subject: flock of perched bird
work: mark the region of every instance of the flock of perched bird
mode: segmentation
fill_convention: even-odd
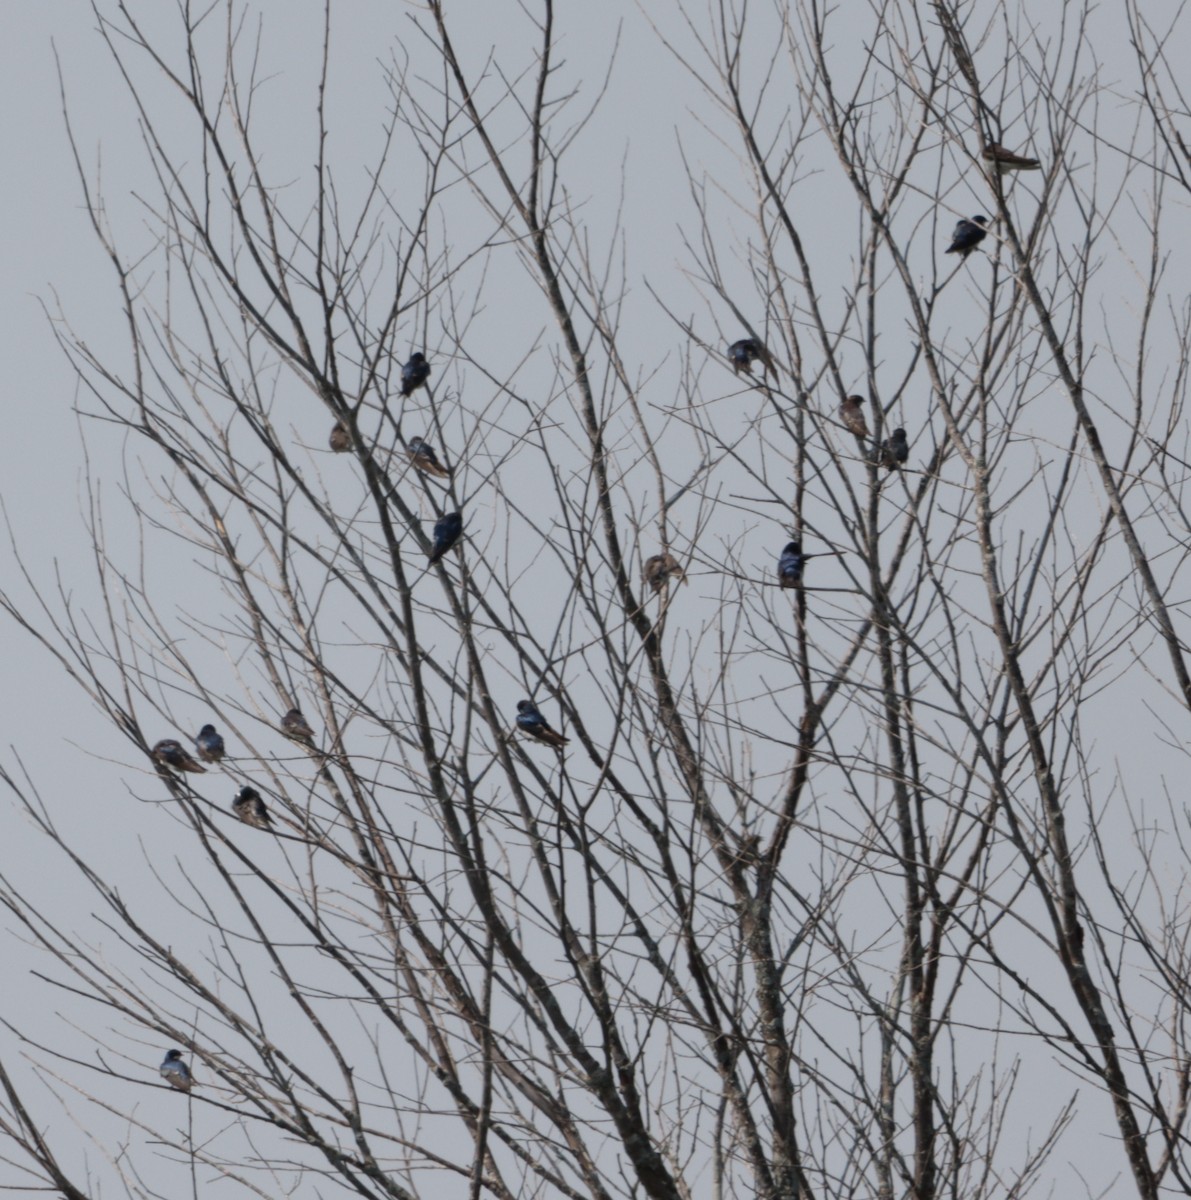
[[[224,740],[212,724],[204,725],[194,739],[194,756],[175,738],[162,739],[152,747],[152,758],[160,765],[182,773],[206,773],[205,764],[219,763],[226,755]],[[530,699],[517,703],[516,727],[526,736],[560,750],[570,740],[552,728]],[[271,829],[274,821],[259,793],[251,786],[243,786],[232,802],[233,813],[243,822],[258,829]],[[440,517],[434,525],[429,564],[438,563],[458,542],[463,532],[462,514],[455,510]],[[405,450],[413,466],[422,473],[449,479],[451,470],[440,461],[433,447],[423,438],[409,438]],[[402,370],[400,393],[405,398],[427,383],[432,369],[423,352],[414,352]],[[656,592],[671,575],[683,576],[681,569],[672,555],[657,555],[646,564],[646,576]],[[298,708],[293,708],[280,720],[280,731],[294,740],[311,746],[316,736]],[[351,431],[341,422],[337,422],[328,439],[332,450],[340,453],[351,448]],[[177,1068],[182,1065],[167,1057],[161,1072],[174,1086],[182,1086]]]
[[[176,739],[162,739],[151,749],[154,760],[163,766],[182,772],[205,773],[203,763],[218,764],[226,754],[224,741],[212,724],[204,725],[194,739],[196,758]],[[525,736],[561,751],[570,740],[552,728],[531,700],[525,699],[517,703],[516,726]],[[776,363],[762,342],[753,336],[731,343],[726,355],[734,370],[752,375],[753,363],[760,363],[764,375],[777,374]],[[234,814],[244,823],[264,831],[273,828],[273,819],[258,791],[244,785],[231,803]],[[978,215],[958,221],[946,252],[966,259],[987,236],[989,217]],[[685,571],[672,553],[664,552],[645,559],[642,579],[657,594],[667,587],[671,579],[685,580]],[[458,542],[463,532],[462,514],[455,510],[440,517],[434,525],[429,564],[438,563]],[[908,460],[909,446],[904,428],[899,427],[872,449],[870,461],[889,471],[901,468]],[[1040,160],[1016,154],[995,143],[987,143],[981,152],[986,165],[997,174],[1040,169]],[[444,480],[452,474],[425,438],[409,438],[404,449],[415,470]],[[806,561],[814,555],[803,554],[799,540],[787,543],[778,560],[777,573],[782,588],[801,588]],[[850,395],[841,402],[838,413],[842,424],[862,443],[870,438],[862,396]],[[427,383],[432,369],[423,352],[414,352],[402,368],[400,395],[405,398]],[[160,1066],[160,1076],[174,1088],[189,1092],[195,1080],[179,1049],[171,1049]],[[280,720],[280,731],[293,740],[313,746],[315,733],[295,706]],[[337,421],[329,437],[329,446],[336,454],[351,450],[351,430]]]
[[[761,363],[763,375],[777,372],[776,364],[762,342],[753,336],[733,343],[728,349],[728,358],[737,374],[743,369],[751,376],[753,362]],[[957,253],[964,261],[987,236],[989,217],[977,214],[969,219],[959,219],[945,254]],[[982,148],[982,158],[991,172],[997,175],[1041,169],[1040,160],[1017,154],[996,143],[989,142]],[[888,471],[899,469],[909,460],[909,445],[904,428],[896,427],[891,435],[873,448],[871,460]],[[812,555],[802,554],[800,541],[788,542],[779,557],[777,572],[782,588],[802,588],[804,564]],[[838,412],[841,423],[862,443],[870,434],[864,412],[865,397],[851,394],[841,401]],[[681,572],[671,556],[663,555],[647,560],[645,575],[656,591],[662,587],[668,574]],[[665,561],[673,565],[667,570],[662,570]]]

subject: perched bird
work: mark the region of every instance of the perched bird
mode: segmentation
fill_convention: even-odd
[[[802,554],[799,541],[791,541],[784,548],[779,558],[778,565],[778,571],[780,583],[783,588],[800,588],[802,584],[802,576],[806,561],[811,556]]]
[[[225,746],[222,738],[211,724],[205,724],[194,739],[198,756],[203,762],[216,763],[223,759],[225,755]]]
[[[649,557],[644,563],[643,572],[644,581],[657,593],[663,590],[667,585],[670,578],[676,578],[681,582],[685,580],[685,573],[676,559],[670,553],[666,552]]]
[[[899,427],[893,430],[891,438],[882,441],[878,454],[878,464],[888,470],[899,468],[907,462],[909,453],[909,448],[904,428]]]
[[[351,438],[347,426],[342,422],[337,422],[333,427],[329,436],[329,445],[332,451],[339,453],[351,450]]]
[[[187,1064],[182,1061],[183,1050],[171,1049],[166,1054],[159,1068],[159,1073],[172,1087],[185,1092],[190,1092],[194,1082],[191,1072]]]
[[[729,346],[727,354],[735,373],[739,374],[742,369],[752,375],[752,362],[759,361],[766,375],[773,367],[773,361],[764,345],[756,338],[749,337],[737,341]]]
[[[760,859],[761,836],[755,832],[747,835],[736,834],[739,840],[739,846],[736,856],[737,861],[746,866],[755,866]]]
[[[160,764],[182,772],[205,773],[205,768],[192,758],[179,741],[172,739],[162,739],[152,748],[152,757]]]
[[[986,236],[988,220],[987,216],[979,215],[969,219],[960,219],[954,229],[950,246],[946,249],[945,254],[959,253],[964,260]]]
[[[452,512],[441,517],[436,523],[433,530],[433,544],[429,557],[429,563],[434,564],[440,561],[449,550],[455,545],[462,533],[463,525],[460,513]]]
[[[240,821],[258,829],[267,830],[272,827],[272,818],[259,793],[250,786],[243,786],[232,802],[233,811]]]
[[[1040,160],[1017,154],[996,143],[987,143],[982,149],[982,156],[988,166],[999,174],[1040,169],[1041,165]]]
[[[414,467],[421,472],[443,478],[449,478],[451,473],[439,460],[431,444],[421,438],[410,438],[407,442],[406,452]]]
[[[288,711],[282,719],[280,726],[283,733],[294,740],[305,742],[312,742],[315,736],[314,732],[304,719],[299,709],[295,707]]]
[[[516,721],[518,728],[527,736],[556,748],[560,748],[568,743],[569,739],[552,729],[531,700],[525,699],[517,703],[518,714]]]
[[[402,369],[400,393],[404,397],[408,397],[419,387],[425,385],[432,369],[421,351],[413,353]]]
[[[864,397],[857,395],[852,395],[845,398],[839,406],[839,417],[841,421],[857,438],[864,439],[868,437],[869,433],[863,409]]]

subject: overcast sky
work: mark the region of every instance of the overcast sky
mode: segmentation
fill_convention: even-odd
[[[111,540],[122,536],[120,441],[98,437],[111,457],[87,464],[75,408],[93,409],[55,340],[51,318],[67,320],[79,338],[119,365],[126,362],[127,338],[115,278],[90,225],[66,131],[65,104],[89,185],[98,189],[123,246],[151,246],[154,235],[140,202],[155,192],[139,139],[136,111],[96,30],[90,5],[79,0],[5,1],[0,56],[5,221],[0,241],[3,353],[11,434],[0,441],[0,489],[22,557],[39,584],[56,577],[78,608],[95,606],[93,550],[87,530],[87,472],[101,479]],[[146,807],[161,801],[158,783],[44,651],[8,623],[0,626],[6,687],[0,688],[0,717],[14,770],[23,762],[57,822],[116,879],[131,880],[145,854],[167,864],[175,851],[169,823],[146,819]],[[580,159],[569,173],[577,194],[606,192],[585,216],[596,230],[609,228],[621,203],[643,267],[671,271],[679,247],[672,214],[684,193],[673,129],[681,110],[674,100],[679,72],[664,58],[629,0],[609,0],[570,12],[561,56],[591,60],[582,76],[592,99],[619,36],[620,54],[612,89],[592,131],[612,152],[588,169]],[[418,42],[409,7],[386,0],[355,0],[336,6],[331,93],[332,153],[354,166],[339,182],[361,188],[381,137],[388,96],[382,68],[402,38],[416,63]],[[271,170],[288,161],[297,176],[314,160],[313,110],[322,14],[321,0],[273,0],[258,7],[265,15],[264,58],[271,102],[289,118],[274,120],[266,146]],[[73,923],[97,906],[75,876],[63,873],[60,887],[48,886],[47,871],[59,869],[45,842],[5,795],[0,801],[4,873],[12,884],[44,895],[46,914]],[[61,1046],[70,1036],[59,1022],[45,1020],[45,993],[22,985],[47,962],[24,951],[9,926],[4,1016]],[[452,7],[483,48],[507,31],[484,26],[494,7],[489,0],[467,0]],[[34,593],[19,576],[5,537],[0,553],[5,591],[25,603]],[[164,1047],[146,1046],[143,1069],[151,1080]],[[618,176],[623,161],[639,184],[625,197]],[[0,1052],[15,1062],[16,1041],[0,1033]],[[175,5],[165,2],[156,12],[176,29]],[[127,1134],[116,1126],[98,1136],[108,1145]],[[73,1135],[68,1140],[82,1158],[95,1153]],[[142,19],[153,20],[154,4],[133,6]],[[67,1070],[87,1087],[95,1081],[85,1071]],[[322,417],[311,435],[320,445],[325,435]],[[140,1104],[134,1092],[124,1092],[121,1103]],[[164,728],[148,736],[178,735]]]
[[[47,579],[56,560],[63,591],[90,595],[91,545],[85,523],[85,463],[74,408],[88,406],[53,335],[47,312],[66,315],[79,337],[94,347],[110,342],[118,359],[125,342],[115,282],[89,224],[66,134],[55,53],[61,66],[68,107],[88,181],[98,182],[124,237],[144,236],[135,193],[149,183],[137,141],[136,113],[95,30],[89,6],[74,0],[6,0],[0,74],[6,222],[0,244],[9,436],[0,441],[0,489],[23,554],[39,580]],[[561,8],[566,27],[560,58],[592,64],[580,74],[591,100],[618,35],[621,45],[608,96],[588,136],[604,153],[581,155],[568,174],[576,196],[593,198],[584,216],[597,234],[608,229],[622,204],[633,286],[641,306],[649,305],[644,280],[666,295],[683,255],[676,217],[691,210],[677,135],[687,119],[689,79],[656,42],[631,0],[600,0]],[[101,856],[125,853],[139,832],[135,806],[129,803],[122,770],[101,764],[111,733],[43,652],[11,626],[0,625],[7,685],[0,692],[5,743],[15,746],[56,812],[68,814],[73,833]],[[418,46],[406,9],[391,0],[354,0],[338,5],[333,46],[333,153],[364,164],[378,141],[386,93],[378,60],[401,29],[415,60]],[[268,152],[298,172],[313,159],[309,120],[320,36],[320,4],[309,0],[273,0],[266,4],[266,74],[277,72],[274,96],[293,95],[294,119],[275,121]],[[43,883],[39,840],[0,802],[8,876]],[[506,32],[484,28],[494,0],[463,0],[452,7],[457,17],[474,12],[471,30],[478,47]],[[732,328],[730,314],[693,313],[710,341]],[[702,166],[714,174],[733,161],[706,138],[699,141]],[[6,591],[29,598],[6,546],[0,553]],[[6,996],[5,1013],[20,1021],[32,1015],[19,992]],[[121,482],[109,464],[91,464],[114,499]],[[979,206],[974,186],[947,199],[960,212]],[[654,328],[671,340],[674,328],[660,319],[637,334],[647,344]],[[834,227],[830,211],[824,217],[818,253],[831,243]],[[123,741],[110,744],[116,759],[128,761]],[[354,81],[335,90],[336,70]],[[1141,708],[1130,707],[1121,721],[1140,719]],[[1129,280],[1129,263],[1108,265]],[[853,253],[854,229],[848,228],[846,255]],[[622,191],[620,164],[633,185]]]

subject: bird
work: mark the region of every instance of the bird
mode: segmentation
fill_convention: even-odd
[[[795,540],[788,543],[783,550],[778,560],[778,572],[780,583],[783,588],[801,588],[803,570],[807,559],[812,556],[802,554],[800,542]]]
[[[569,739],[553,729],[538,710],[531,700],[525,699],[518,702],[516,723],[518,727],[526,736],[556,748],[560,748],[567,744]]]
[[[1040,160],[1017,154],[994,142],[984,144],[982,156],[986,163],[999,174],[1040,169],[1041,165]]]
[[[894,429],[891,438],[882,441],[878,454],[878,464],[890,471],[899,468],[907,462],[909,453],[909,448],[904,428],[899,427]]]
[[[865,439],[870,435],[863,410],[864,398],[858,395],[851,395],[842,400],[839,407],[839,417],[842,423],[859,439]]]
[[[198,756],[203,762],[216,763],[223,759],[225,755],[225,747],[223,739],[216,731],[214,726],[210,724],[205,724],[194,739]]]
[[[970,219],[960,219],[954,229],[951,243],[944,253],[948,254],[959,253],[964,260],[987,235],[988,217],[978,214]]]
[[[182,772],[205,773],[205,768],[196,761],[185,749],[180,742],[174,739],[162,739],[152,749],[152,757],[160,764]]]
[[[189,1067],[182,1059],[183,1050],[171,1049],[166,1054],[159,1068],[159,1073],[172,1087],[185,1092],[189,1092],[194,1084],[194,1080]]]
[[[411,438],[407,441],[406,452],[414,467],[424,473],[434,475],[441,478],[449,478],[451,473],[438,459],[432,445],[422,438]]]
[[[400,392],[403,397],[408,397],[419,387],[425,385],[432,369],[421,351],[413,353],[402,369]]]
[[[314,732],[305,720],[299,709],[295,707],[290,709],[281,720],[280,726],[283,733],[292,739],[304,742],[312,742],[314,738]]]
[[[240,789],[232,803],[233,811],[240,821],[255,828],[269,830],[274,822],[259,793],[251,786],[245,786]]]
[[[457,542],[462,532],[463,524],[461,515],[457,511],[445,515],[436,522],[433,531],[433,545],[429,555],[429,563],[432,565],[440,561],[444,556]]]
[[[662,591],[668,584],[670,578],[676,578],[681,582],[685,581],[685,573],[676,559],[668,552],[650,556],[644,563],[643,572],[644,581],[657,593]]]
[[[336,422],[332,429],[328,439],[331,450],[337,453],[349,451],[351,447],[351,438],[347,426],[342,422]]]
[[[757,338],[749,337],[737,341],[729,346],[727,354],[735,373],[739,374],[742,369],[752,375],[752,362],[760,361],[764,373],[768,374],[773,364],[772,359],[764,345]]]

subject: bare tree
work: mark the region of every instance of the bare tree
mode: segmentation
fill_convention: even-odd
[[[1062,13],[896,0],[857,11],[798,4],[649,7],[654,52],[689,81],[689,114],[677,137],[690,182],[682,268],[639,287],[633,228],[593,234],[570,179],[604,93],[559,54],[567,18],[550,0],[498,9],[524,50],[485,54],[465,11],[431,0],[403,24],[386,71],[392,106],[364,186],[330,150],[333,20],[327,7],[313,170],[296,182],[271,175],[261,36],[241,5],[178,6],[172,34],[123,2],[95,8],[100,33],[134,100],[158,193],[144,204],[153,244],[124,245],[72,134],[83,192],[127,322],[127,346],[98,348],[62,314],[55,324],[85,396],[95,587],[87,600],[35,577],[41,607],[2,601],[123,736],[127,804],[159,849],[115,872],[72,841],[30,770],[4,776],[68,874],[90,890],[70,927],[51,920],[27,887],[0,890],[12,926],[53,965],[36,976],[50,1003],[83,1005],[90,1048],[76,1054],[46,1029],[12,1029],[0,1121],[15,1183],[67,1196],[231,1185],[234,1195],[974,1197],[1189,1193],[1185,805],[1163,776],[1180,768],[1191,685],[1181,586],[1188,572],[1183,409],[1191,328],[1178,260],[1189,170],[1175,52],[1186,20],[1064,6]],[[81,1124],[104,1112],[131,1130],[100,1182],[73,1179],[44,1085]],[[162,81],[186,129],[159,114]],[[171,1047],[192,1074],[156,1070]]]

